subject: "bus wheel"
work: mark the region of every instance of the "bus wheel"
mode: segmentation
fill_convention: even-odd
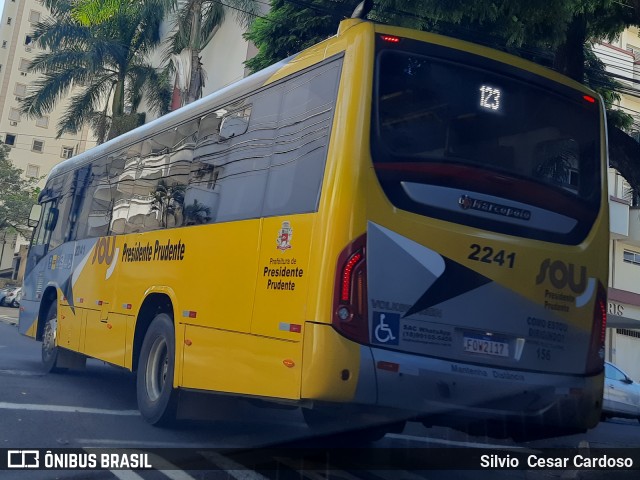
[[[155,316],[145,335],[141,350],[137,374],[137,398],[139,410],[144,418],[153,425],[162,426],[168,425],[175,421],[177,406],[177,390],[173,388],[173,383],[175,360],[175,336],[174,325],[169,315],[162,313]]]
[[[53,373],[67,370],[64,368],[57,367],[57,364],[59,349],[56,344],[57,328],[57,302],[54,301],[49,308],[47,314],[42,337],[42,346],[41,350],[42,362],[45,371]]]

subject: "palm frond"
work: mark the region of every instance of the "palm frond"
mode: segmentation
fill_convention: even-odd
[[[224,2],[229,10],[233,10],[237,21],[242,27],[246,28],[257,18],[260,13],[260,4],[264,2],[253,0],[225,0]],[[209,0],[213,2],[217,0]]]
[[[82,92],[71,97],[69,105],[65,111],[58,124],[58,128],[56,134],[58,139],[65,133],[75,134],[81,129],[82,125],[90,121],[99,107],[102,106],[104,99],[110,92],[112,87],[111,79],[107,76],[95,79],[93,83],[85,88]]]
[[[39,48],[52,50],[56,49],[82,45],[88,40],[92,38],[91,31],[86,27],[76,24],[71,18],[63,18],[49,17],[36,24],[33,33],[33,37],[36,44]]]
[[[150,66],[145,67],[145,81],[142,86],[142,91],[146,97],[148,102],[150,111],[155,114],[162,115],[168,113],[171,101],[172,93],[172,86],[169,81],[169,77],[167,73],[156,69]]]
[[[21,101],[21,112],[29,118],[36,118],[44,115],[50,112],[61,99],[66,96],[73,84],[78,82],[78,69],[73,67],[51,73],[43,73],[40,78],[32,83],[32,92]]]

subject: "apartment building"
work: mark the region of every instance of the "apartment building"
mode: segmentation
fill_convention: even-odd
[[[606,352],[606,359],[620,366],[636,380],[640,379],[640,198],[617,171],[609,168],[610,242],[610,276],[608,294],[608,322]],[[629,28],[623,32],[614,43],[601,43],[595,46],[595,50],[600,59],[607,65],[607,70],[615,76],[628,93],[622,96],[618,107],[634,117],[633,137],[640,141],[640,98],[634,95],[634,90],[640,93],[640,75],[640,39],[637,28]]]
[[[37,75],[26,72],[31,60],[42,51],[34,45],[32,34],[34,25],[47,16],[47,10],[39,0],[6,0],[0,26],[0,140],[12,148],[9,157],[18,168],[22,169],[27,177],[42,178],[59,162],[95,145],[95,141],[91,140],[89,129],[85,129],[77,135],[66,134],[60,139],[56,138],[56,127],[65,106],[61,103],[48,115],[35,119],[28,119],[20,113],[20,101],[29,91]]]

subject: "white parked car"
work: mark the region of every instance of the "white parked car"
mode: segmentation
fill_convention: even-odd
[[[638,419],[640,422],[640,384],[634,381],[624,372],[619,368],[611,363],[605,362],[605,379],[602,417],[605,419],[609,417],[620,417]]]
[[[19,287],[15,287],[9,291],[3,299],[2,304],[7,306],[14,307],[18,307],[22,289]]]

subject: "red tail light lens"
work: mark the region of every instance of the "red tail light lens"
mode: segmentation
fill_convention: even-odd
[[[333,307],[333,325],[336,330],[348,338],[360,343],[367,344],[369,339],[367,297],[366,262],[366,235],[362,235],[343,250],[339,257],[337,266]]]
[[[353,275],[353,270],[358,263],[362,260],[364,256],[362,252],[358,251],[351,256],[347,263],[344,267],[342,274],[341,299],[340,297],[341,302],[349,302],[351,295]]]
[[[396,36],[388,35],[381,35],[380,38],[384,41],[390,43],[398,43],[400,42],[400,38]]]
[[[598,281],[598,286],[594,308],[593,317],[593,321],[590,344],[587,359],[587,363],[586,374],[596,374],[601,372],[604,367],[604,354],[606,334],[607,310],[607,303],[606,290],[602,284]]]

